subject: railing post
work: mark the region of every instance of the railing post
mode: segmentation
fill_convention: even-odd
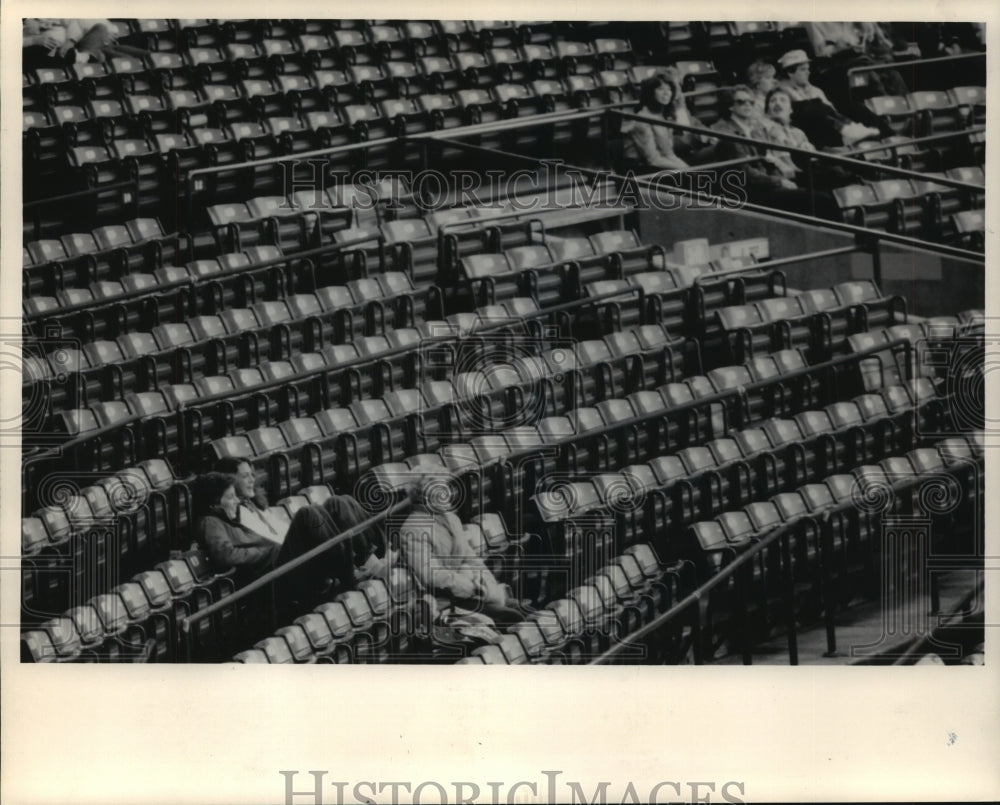
[[[790,532],[786,531],[780,538],[783,584],[785,591],[788,637],[789,665],[798,665],[798,648],[795,604],[794,581],[791,565]]]
[[[871,255],[872,261],[872,272],[873,278],[877,286],[881,289],[882,285],[882,259],[880,243],[877,237],[865,238],[865,246]]]
[[[692,608],[694,615],[694,619],[692,625],[692,646],[694,665],[704,665],[704,657],[702,641],[703,639],[703,632],[701,620],[702,614],[702,604],[700,595],[696,593]]]
[[[748,599],[747,591],[748,581],[747,576],[752,577],[752,563],[747,563],[734,575],[737,586],[737,605],[739,613],[738,619],[740,630],[740,638],[742,659],[743,665],[752,665],[752,644],[748,632],[748,615],[747,611]]]
[[[823,656],[829,658],[837,657],[836,634],[833,581],[832,576],[832,532],[828,515],[817,525],[820,533],[820,565],[824,618],[827,642],[827,650]]]
[[[192,644],[192,636],[190,624],[186,618],[181,620],[180,625],[184,647],[184,661],[188,663],[192,662],[193,649]]]

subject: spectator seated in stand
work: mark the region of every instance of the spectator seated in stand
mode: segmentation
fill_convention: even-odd
[[[254,531],[240,521],[240,500],[236,492],[236,480],[234,476],[213,472],[200,476],[196,481],[194,491],[194,503],[197,517],[196,526],[196,540],[220,570],[235,569],[238,581],[245,584],[274,568],[282,547],[271,537]]]
[[[621,131],[625,139],[625,156],[628,169],[644,172],[666,169],[682,170],[687,168],[689,164],[675,154],[673,133],[669,127],[626,118],[622,124]],[[653,121],[664,121],[666,113],[674,104],[677,97],[674,84],[662,76],[655,76],[643,82],[640,95],[640,105],[635,114]]]
[[[852,146],[863,140],[892,134],[891,130],[885,134],[878,128],[863,125],[852,120],[836,109],[823,91],[810,82],[810,60],[803,50],[791,50],[778,59],[784,78],[780,84],[788,93],[793,102],[792,122],[804,131],[811,142],[820,149],[829,147]]]
[[[253,505],[242,500],[237,490],[252,491],[253,474],[251,469],[249,485],[244,471],[241,478],[231,474],[212,472],[198,478],[195,485],[196,540],[219,570],[235,569],[238,584],[245,584],[317,547],[367,519],[367,515],[354,500],[343,496],[333,496],[322,505],[306,505],[297,510],[286,530],[272,520],[261,517]],[[278,609],[285,613],[314,605],[341,591],[349,589],[358,581],[382,575],[388,564],[376,556],[376,545],[369,541],[368,532],[363,532],[292,570],[278,581],[276,587]]]
[[[864,73],[865,82],[863,86],[849,88],[848,73],[851,68],[893,64],[894,47],[891,37],[878,22],[815,22],[804,25],[812,38],[814,51],[817,55],[816,70],[812,80],[823,89],[835,107],[868,125],[863,99],[877,96],[904,96],[910,91],[900,73],[894,69],[871,70]]]
[[[760,123],[767,123],[766,101],[769,93],[777,87],[776,67],[772,64],[759,59],[748,65],[746,76],[746,82],[753,92],[754,100],[754,113]]]
[[[323,540],[308,535],[304,536],[285,526],[268,505],[265,484],[261,484],[249,461],[225,456],[216,463],[215,470],[234,477],[239,504],[238,517],[240,523],[255,533],[261,534],[285,547],[291,539],[293,544],[285,549],[296,555],[312,548]],[[354,499],[346,495],[331,495],[323,504],[303,507],[316,510],[310,519],[321,530],[331,524],[335,535],[359,524],[371,516]],[[353,540],[354,560],[353,581],[360,581],[382,575],[387,564],[383,555],[385,540],[382,525],[376,525],[364,531]]]
[[[763,128],[756,123],[752,91],[746,85],[737,85],[723,93],[724,117],[712,126],[712,131],[761,141],[760,146],[721,138],[716,145],[715,158],[720,161],[732,160],[749,157],[762,157],[738,169],[744,174],[747,197],[750,202],[781,209],[835,219],[839,219],[839,212],[833,199],[829,194],[817,192],[811,193],[799,188],[794,179],[785,176],[781,168],[765,157],[765,146],[768,138]]]
[[[673,100],[665,110],[664,115],[666,120],[675,122],[683,126],[703,128],[702,124],[697,118],[692,116],[687,105],[681,84],[681,74],[675,66],[669,65],[655,76],[663,79],[671,85],[674,95]],[[674,129],[672,133],[674,152],[682,159],[691,164],[703,163],[714,151],[715,139],[695,132]]]
[[[112,32],[113,27],[109,21],[100,19],[25,18],[22,25],[22,69],[27,70],[91,62],[105,62],[108,56],[117,54],[138,55],[146,52],[139,49],[118,44]]]
[[[806,151],[817,151],[802,130],[791,124],[792,110],[792,99],[783,87],[775,87],[768,92],[765,103],[766,116],[761,124],[761,132],[766,140],[779,146],[792,147]],[[839,166],[823,162],[814,162],[812,170],[812,188],[828,189],[847,185],[857,180],[853,175]],[[803,174],[808,157],[777,149],[766,152],[768,157],[786,179],[790,179],[800,186],[805,186]]]
[[[439,613],[446,618],[453,607],[485,615],[499,625],[509,625],[524,620],[526,608],[510,596],[506,588],[499,583],[470,543],[465,527],[454,512],[458,493],[453,480],[432,469],[425,472],[418,466],[414,471],[417,477],[409,492],[415,504],[412,511],[403,524],[400,533],[400,561],[411,573],[419,589],[435,596]]]

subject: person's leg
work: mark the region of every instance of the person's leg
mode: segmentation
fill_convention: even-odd
[[[485,600],[479,597],[467,599],[452,599],[452,603],[458,607],[483,614],[489,617],[499,626],[507,626],[519,623],[525,619],[533,610],[522,606],[520,602],[513,599],[507,599],[504,603],[494,600]]]
[[[283,578],[280,587],[283,598],[308,597],[323,589],[344,589],[353,585],[353,563],[349,545],[335,547],[292,571]],[[337,529],[323,510],[316,506],[305,506],[299,510],[293,518],[278,556],[278,563],[283,564],[300,556],[337,535]]]

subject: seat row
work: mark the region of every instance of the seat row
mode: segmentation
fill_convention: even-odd
[[[962,167],[948,170],[942,174],[928,173],[926,179],[916,180],[893,178],[861,184],[846,185],[833,191],[844,221],[871,229],[924,237],[935,237],[948,240],[956,233],[947,225],[950,219],[961,212],[982,209],[986,191],[950,187],[934,182],[935,176],[941,176],[976,185],[984,188],[982,168]]]
[[[49,618],[21,635],[21,662],[168,662],[180,659],[182,647],[177,625],[181,619],[223,599],[234,591],[231,574],[220,574],[213,571],[206,556],[196,549],[165,561],[106,592],[97,595],[55,617]],[[225,609],[202,624],[192,638],[196,643],[209,644],[232,630],[236,615],[235,608]]]
[[[691,562],[710,578],[743,552],[750,550],[774,528],[793,525],[789,573],[797,584],[794,603],[783,600],[783,560],[776,545],[752,563],[748,588],[739,593],[730,585],[707,595],[713,635],[696,637],[715,650],[729,642],[730,650],[783,627],[788,614],[777,605],[794,606],[799,618],[808,617],[824,606],[836,607],[848,598],[845,574],[861,571],[870,585],[878,560],[876,514],[869,514],[856,503],[870,488],[896,489],[887,511],[906,513],[918,497],[916,489],[923,479],[949,471],[968,482],[967,459],[984,453],[978,433],[966,438],[954,438],[845,473],[838,474],[690,526],[682,538],[690,558],[663,569],[663,559],[649,543],[638,543],[566,595],[514,627],[495,644],[474,650],[461,664],[585,663],[658,617],[695,588],[684,565]],[[623,661],[681,662],[691,649],[692,635],[682,623],[659,631],[655,641],[642,641]],[[974,483],[963,485],[963,505],[972,507],[981,492]],[[837,600],[823,600],[823,572],[830,574]],[[938,547],[957,540],[939,538]]]
[[[833,287],[795,293],[715,310],[706,324],[704,346],[707,361],[711,362],[714,354],[723,362],[739,363],[763,352],[794,347],[807,349],[813,363],[845,350],[849,335],[906,321],[905,301],[900,295],[885,296],[872,280],[858,280],[841,283]]]
[[[32,514],[21,519],[22,603],[26,620],[36,622],[102,593],[140,571],[168,558],[169,552],[179,547],[178,535],[190,526],[191,494],[186,480],[176,477],[168,462],[161,458],[140,462],[111,475],[93,469],[86,473],[51,472],[32,492],[36,500],[23,508]]]
[[[985,88],[980,86],[961,86],[946,90],[922,90],[899,96],[875,96],[866,100],[865,104],[871,112],[889,124],[897,134],[909,137],[919,137],[959,130],[973,126],[984,126],[986,117],[986,97]]]
[[[690,575],[682,563],[663,567],[649,544],[637,544],[628,548],[560,598],[549,602],[546,607],[513,626],[495,643],[474,650],[459,664],[582,664],[591,660],[622,637],[646,625],[679,601],[690,591]]]
[[[556,479],[550,489],[537,493],[534,500],[553,551],[584,557],[597,545],[612,541],[615,551],[653,536],[652,544],[663,559],[691,559],[679,535],[692,523],[838,473],[912,449],[927,433],[939,430],[944,402],[928,381],[884,387],[880,393],[871,393],[819,407],[807,404],[782,416],[750,421],[742,430],[730,429],[710,440],[652,458],[649,452],[636,452],[619,472],[606,469],[593,476],[565,482]]]

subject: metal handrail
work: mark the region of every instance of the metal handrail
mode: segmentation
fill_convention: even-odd
[[[981,253],[889,232],[875,231],[848,223],[816,218],[805,214],[773,208],[747,201],[741,201],[739,210],[760,213],[774,219],[834,230],[849,234],[862,241],[886,242],[918,251],[923,251],[979,264],[983,263],[986,257]],[[680,186],[662,187],[648,176],[623,175],[612,171],[559,163],[561,168],[600,178],[610,178],[620,182],[633,181],[646,188],[654,187],[697,201],[719,203],[720,197],[709,195]],[[449,147],[461,148],[470,151],[501,155],[537,165],[546,161],[525,155],[506,152],[456,140],[439,140]],[[967,186],[972,189],[979,189],[975,186],[949,180],[950,184]],[[669,176],[674,171],[664,171],[653,176]],[[703,132],[707,130],[688,127],[680,127],[686,130]],[[761,145],[758,141],[746,140],[756,145]],[[871,163],[858,162],[870,168]],[[680,126],[665,121],[664,125]],[[733,139],[746,139],[732,135]],[[804,152],[814,156],[815,152]]]
[[[987,53],[968,53],[939,57],[932,57],[880,64],[864,65],[849,68],[847,72],[848,76],[861,72],[867,72],[884,71],[919,65],[925,65],[946,62],[954,62],[962,60],[985,59]]]
[[[777,526],[763,533],[767,534],[749,550],[743,553],[690,594],[644,626],[635,631],[621,637],[619,641],[591,661],[590,665],[606,664],[624,652],[628,648],[659,629],[693,606],[698,606],[704,596],[723,583],[727,583],[739,571],[772,545],[780,539],[786,539],[794,530],[800,521],[799,519]],[[793,623],[789,643],[790,664],[797,665],[797,647],[792,637],[795,633]]]
[[[859,245],[855,245],[834,248],[781,258],[770,259],[750,265],[718,272],[713,272],[709,274],[703,274],[695,278],[696,285],[706,282],[711,282],[725,277],[757,272],[768,272],[775,268],[805,261],[856,253],[862,250]]]
[[[958,138],[972,134],[985,134],[985,126],[972,126],[960,131],[948,132],[904,139],[898,142],[887,143],[849,151],[850,155],[854,156],[882,151],[889,151],[921,143]],[[962,183],[963,188],[984,190],[984,187],[967,183]],[[926,181],[941,183],[936,177],[928,179],[927,174],[918,174]],[[866,163],[873,167],[876,166],[872,163]],[[880,164],[877,169],[881,170]]]

